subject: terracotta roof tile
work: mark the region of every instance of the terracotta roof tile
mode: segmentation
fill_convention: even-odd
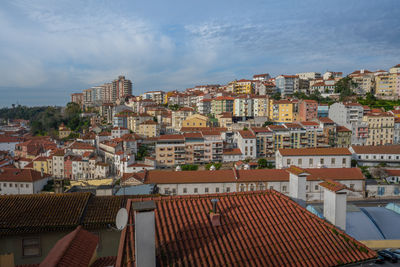
[[[308,174],[306,170],[296,166],[291,165],[293,166],[291,166],[285,170],[288,172],[296,175],[304,174]]]
[[[336,192],[346,189],[350,189],[347,186],[337,181],[329,180],[331,179],[326,179],[325,181],[319,184],[321,186],[331,191]]]
[[[97,236],[85,230],[79,225],[74,231],[65,236],[57,242],[39,266],[44,267],[68,266],[85,267],[89,266],[91,260],[96,250],[99,239]]]
[[[328,155],[351,155],[351,152],[346,148],[299,148],[297,149],[278,149],[279,153],[283,156],[304,156],[319,155],[323,156]]]
[[[232,149],[224,149],[223,152],[224,155],[242,155],[242,153],[240,149],[239,148],[236,148]]]
[[[116,266],[135,266],[135,248],[134,213],[131,208],[133,202],[151,200],[155,201],[156,261],[156,266],[335,266],[365,261],[376,257],[376,253],[324,220],[317,217],[284,195],[272,190],[197,196],[184,196],[141,198],[129,200],[127,207],[130,211],[129,224],[133,224],[122,231]],[[220,215],[221,225],[215,226],[211,225],[209,212],[212,208],[211,198],[219,198],[217,211]]]
[[[63,194],[44,194],[22,195],[9,195],[0,197],[0,220],[3,224],[0,228],[0,236],[7,235],[29,233],[38,233],[43,232],[73,230],[80,224],[86,229],[94,229],[107,226],[109,224],[114,224],[116,215],[118,210],[124,202],[124,198],[119,196],[101,197],[91,195],[91,193],[67,193]]]
[[[0,181],[15,182],[34,182],[46,178],[48,175],[41,176],[41,172],[36,171],[31,169],[25,169],[5,168],[1,168],[0,171]]]
[[[394,145],[374,146],[361,146],[353,145],[352,148],[355,152],[357,154],[400,154],[400,145]]]
[[[147,184],[154,184],[197,183],[222,183],[229,182],[252,181],[289,181],[289,173],[284,169],[256,169],[252,170],[242,170],[236,171],[232,170],[198,171],[195,172],[191,171],[168,171],[154,170],[135,174],[135,177]],[[318,181],[323,179],[344,180],[364,180],[365,178],[359,168],[317,168],[315,169],[303,169],[308,173],[307,180],[312,181]]]

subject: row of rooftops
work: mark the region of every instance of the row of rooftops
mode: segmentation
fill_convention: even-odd
[[[127,180],[132,178],[146,184],[164,184],[207,183],[229,183],[252,182],[289,182],[289,172],[285,169],[265,169],[243,170],[238,170],[234,169],[228,170],[200,171],[167,171],[155,170],[129,174],[125,175],[123,179]],[[322,179],[341,180],[365,180],[364,176],[359,168],[317,168],[315,169],[304,169],[310,174],[306,179],[310,181],[318,181]]]

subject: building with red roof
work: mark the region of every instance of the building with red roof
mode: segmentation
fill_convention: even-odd
[[[129,213],[128,225],[133,225],[125,228],[121,235],[116,267],[127,266],[141,266],[144,261],[153,266],[313,266],[334,266],[357,263],[376,258],[375,252],[331,224],[317,217],[289,198],[273,190],[268,190],[248,193],[227,193],[218,195],[161,197],[134,199],[129,200],[127,206]]]

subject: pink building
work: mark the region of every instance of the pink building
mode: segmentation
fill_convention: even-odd
[[[316,101],[312,100],[300,100],[299,105],[299,121],[311,121],[318,118],[318,104]]]

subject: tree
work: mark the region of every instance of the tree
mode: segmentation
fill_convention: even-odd
[[[275,123],[271,121],[266,121],[265,123],[264,121],[263,127],[265,127],[269,125],[273,125]]]
[[[186,165],[182,165],[181,168],[182,171],[194,171],[198,170],[198,165],[190,164],[184,164]]]
[[[263,158],[260,158],[258,161],[258,168],[261,169],[266,168],[268,164],[267,160]]]
[[[351,79],[352,78],[348,76],[338,81],[335,86],[335,93],[339,93],[340,95],[340,100],[342,101],[346,99],[347,97],[355,95],[355,94],[353,91],[353,89],[357,87],[357,84]]]
[[[275,100],[280,100],[281,98],[281,93],[277,92],[273,95],[272,94],[272,98]]]
[[[371,170],[371,174],[374,178],[378,179],[382,179],[387,177],[387,173],[385,169],[380,166],[378,166],[376,167]]]

